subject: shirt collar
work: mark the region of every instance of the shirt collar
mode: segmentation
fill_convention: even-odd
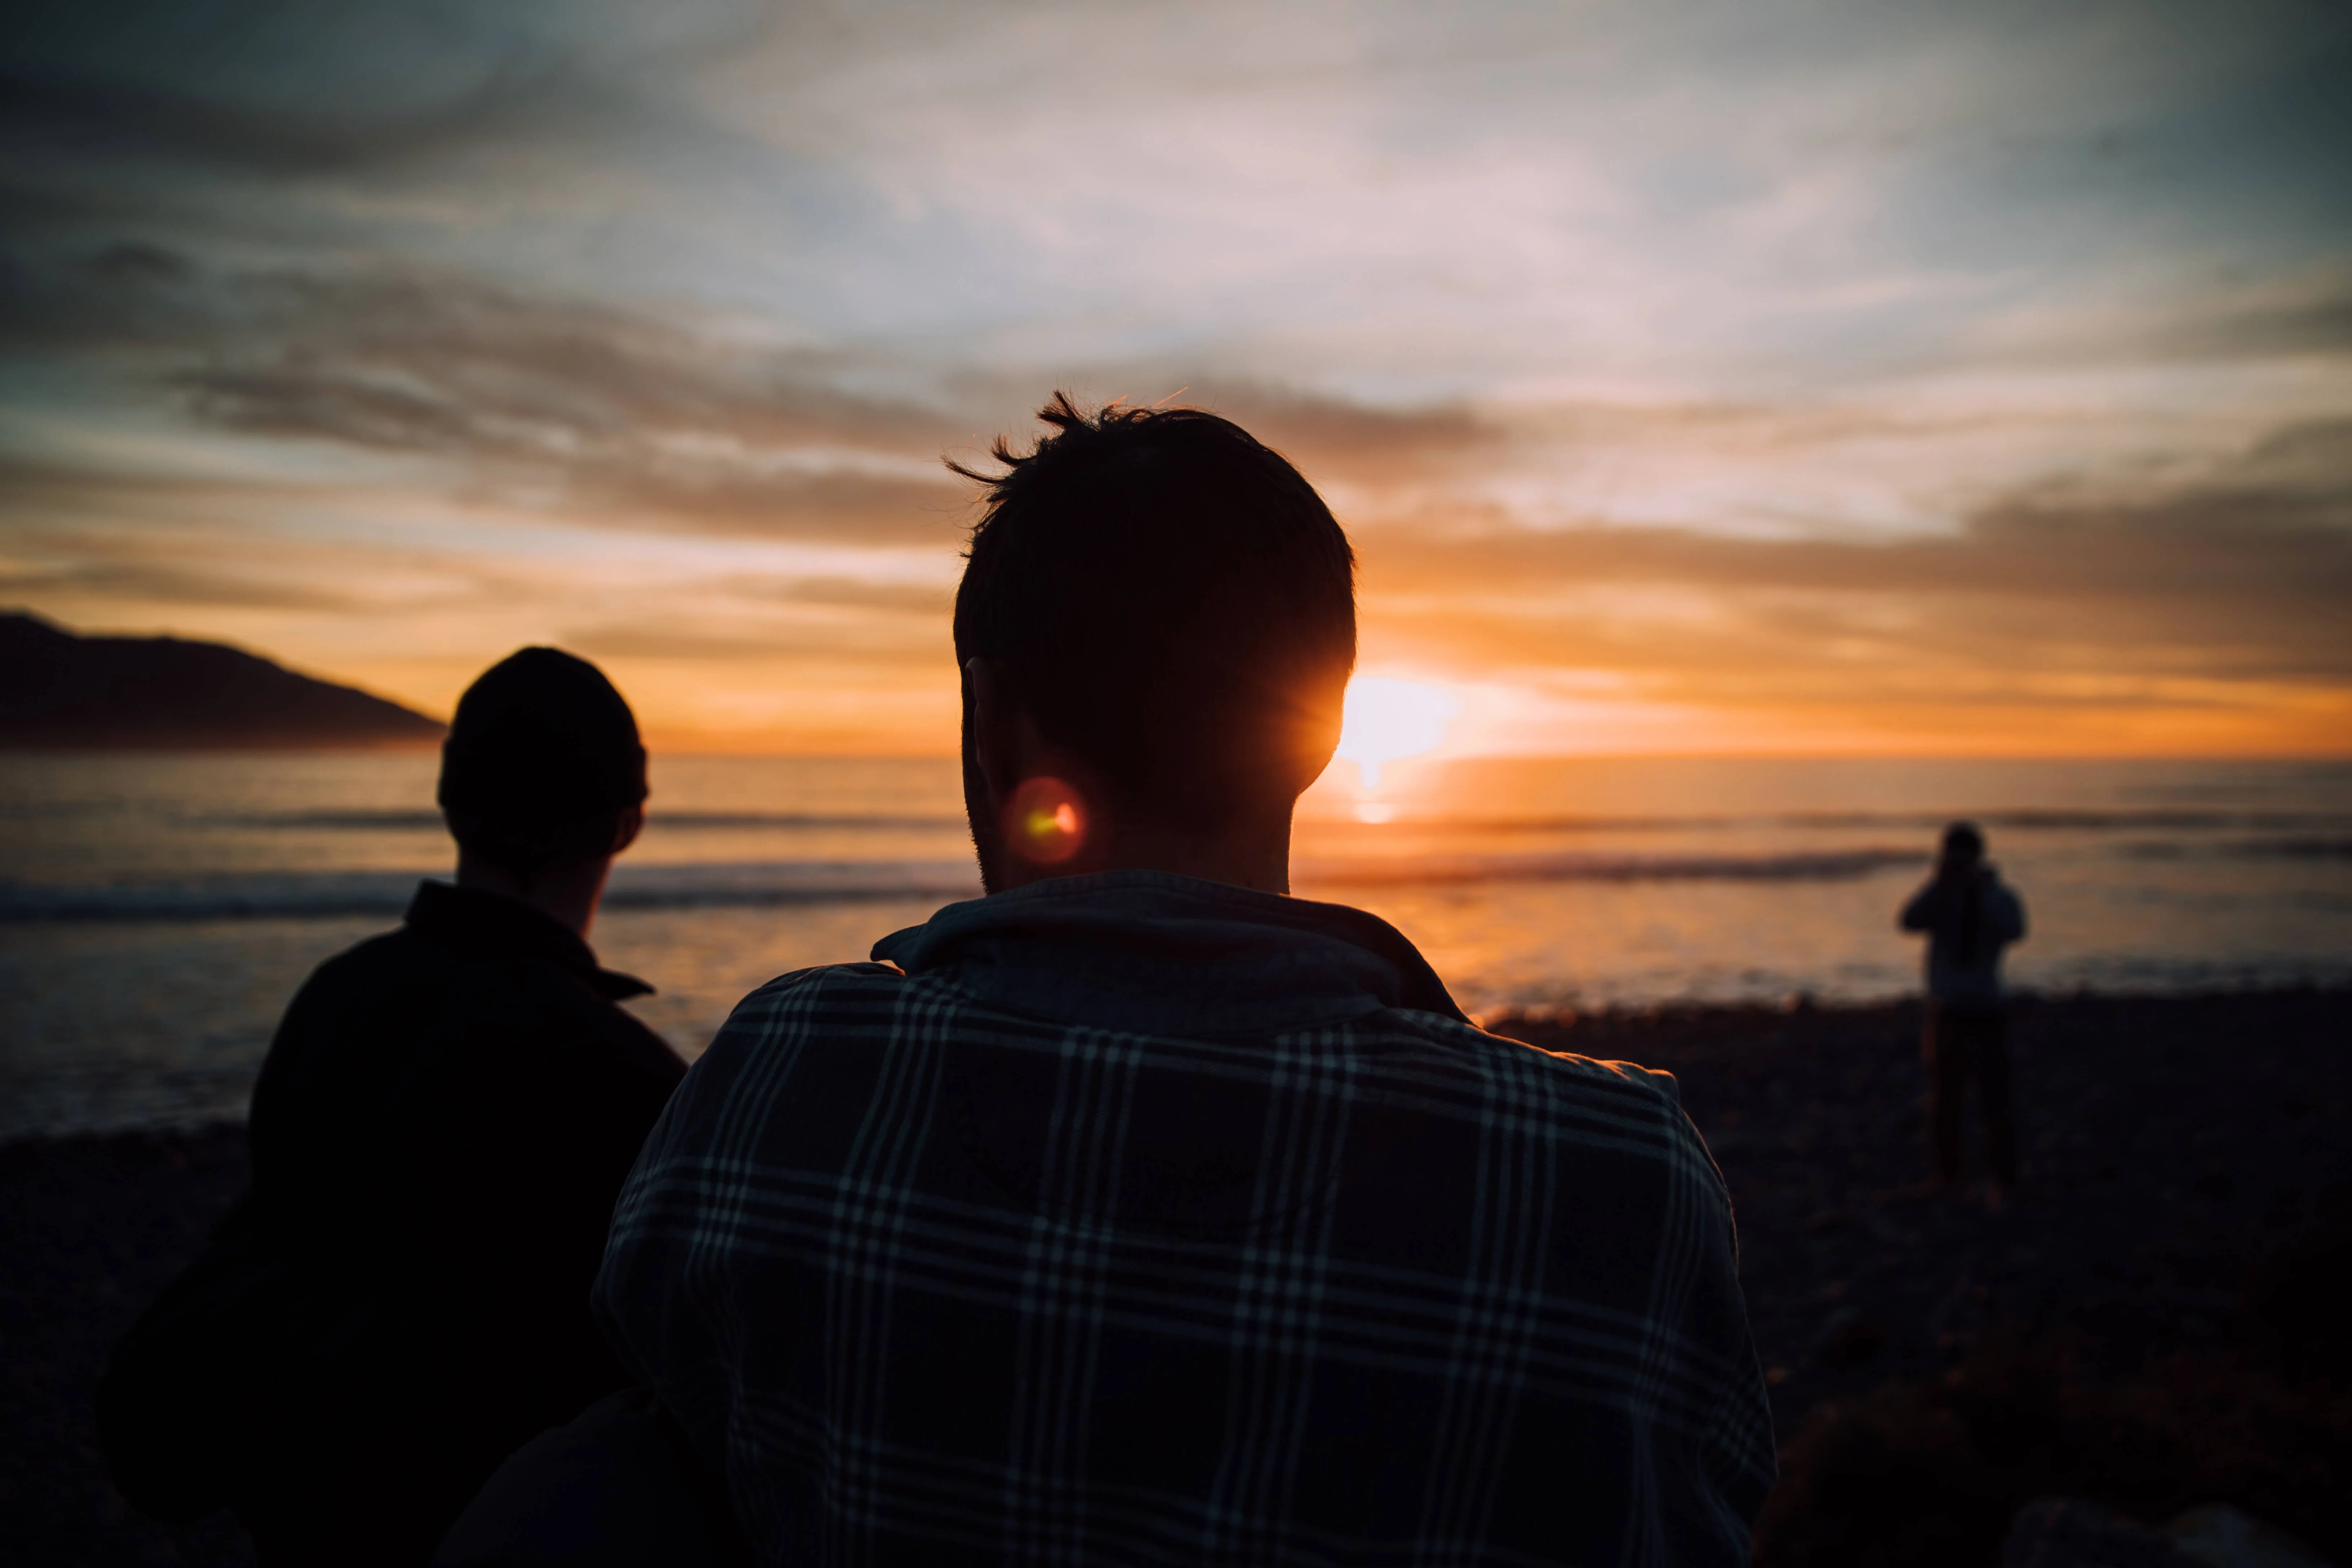
[[[1135,1032],[1211,1035],[1261,1032],[1334,1023],[1391,1007],[1464,1016],[1432,968],[1402,932],[1365,911],[1157,871],[1115,871],[1057,879],[943,909],[924,924],[885,937],[872,951],[912,976],[933,972],[950,976],[981,1002],[1013,1011]]]
[[[574,974],[610,1000],[652,994],[654,987],[635,976],[600,968],[587,942],[560,921],[521,900],[478,889],[428,879],[420,884],[404,921],[412,930],[467,951],[528,955],[548,961]]]

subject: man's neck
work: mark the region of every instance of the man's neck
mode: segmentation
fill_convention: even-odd
[[[593,926],[612,863],[612,857],[562,862],[523,878],[461,850],[456,874],[457,886],[513,899],[542,912],[585,939]]]
[[[1211,836],[1188,835],[1144,826],[1114,834],[1101,862],[1089,869],[1157,870],[1279,894],[1289,893],[1290,819],[1286,812],[1277,821]]]
[[[1160,871],[1283,895],[1289,892],[1290,816],[1286,810],[1265,819],[1225,827],[1212,833],[1188,832],[1150,824],[1126,825],[1115,828],[1071,859],[1050,863],[1034,863],[1008,849],[997,856],[990,890],[1002,892],[1055,878],[1117,870]]]

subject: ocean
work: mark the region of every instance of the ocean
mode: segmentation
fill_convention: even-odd
[[[1926,872],[1942,824],[1967,816],[1985,826],[1993,859],[2027,901],[2032,931],[2009,960],[2012,984],[2042,992],[2157,992],[2352,981],[2352,763],[1985,762],[1476,759],[1389,764],[1371,788],[1344,762],[1304,800],[1295,847],[1296,891],[1371,909],[1412,937],[1472,1014],[1684,1003],[1867,1002],[1916,986],[1918,943],[1893,929],[1895,909]],[[0,757],[0,1139],[123,1128],[187,1126],[240,1117],[278,1012],[311,965],[395,921],[419,877],[447,875],[453,855],[434,807],[431,754],[236,754]],[[602,960],[658,986],[635,1010],[691,1058],[743,994],[783,971],[865,957],[874,939],[978,891],[951,761],[661,757],[646,835],[618,868],[593,939]]]

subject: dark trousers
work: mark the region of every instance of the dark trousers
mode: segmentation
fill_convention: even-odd
[[[1957,1182],[1962,1173],[1963,1098],[1971,1075],[1977,1080],[1981,1113],[1994,1176],[2004,1189],[2016,1185],[2017,1167],[2011,1068],[2005,1015],[1999,1008],[1942,1008],[1931,1003],[1927,1010],[1923,1047],[1932,1078],[1931,1148],[1937,1173],[1944,1182]]]

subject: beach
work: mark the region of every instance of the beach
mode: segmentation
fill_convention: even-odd
[[[2292,1531],[2339,1562],[2352,1560],[2352,1527],[2335,1500],[2352,1471],[2352,1404],[2344,1394],[2342,1354],[2295,1314],[2295,1302],[2344,1300],[2339,1221],[2352,1187],[2352,1152],[2340,1134],[2352,1102],[2352,989],[2302,989],[2181,996],[2027,998],[2013,1019],[2025,1180],[2006,1207],[1924,1190],[1916,1005],[1654,1008],[1490,1018],[1490,1027],[1543,1047],[1671,1069],[1731,1189],[1740,1232],[1743,1279],[1783,1450],[1783,1480],[1759,1538],[1764,1562],[1860,1562],[1859,1548],[1894,1531],[1927,1529],[1911,1561],[1991,1563],[2006,1520],[2026,1498],[2049,1491],[2093,1496],[2152,1521],[2196,1503],[2226,1500]],[[0,1560],[27,1563],[236,1563],[250,1558],[225,1520],[173,1530],[131,1516],[107,1488],[90,1426],[89,1399],[110,1342],[193,1251],[244,1180],[242,1131],[225,1128],[0,1144],[0,1371],[7,1391],[0,1461]]]
[[[1920,942],[1895,930],[1894,914],[1927,873],[1941,826],[1958,816],[1982,824],[2002,876],[2025,898],[2032,931],[2003,961],[2011,984],[2041,994],[2189,994],[2352,984],[2352,763],[1472,758],[1390,766],[1373,791],[1339,766],[1302,799],[1294,849],[1295,892],[1369,910],[1411,939],[1474,1016],[1628,1012],[1673,1005],[1772,1005],[1800,995],[1833,1008],[1895,1002],[1918,984]],[[279,1013],[312,966],[396,922],[422,878],[450,875],[430,755],[26,755],[0,760],[0,1140],[212,1125],[240,1116]],[[602,961],[658,988],[631,1008],[691,1060],[746,993],[782,972],[866,958],[876,939],[979,891],[953,760],[657,756],[647,832],[617,864],[592,938]]]

